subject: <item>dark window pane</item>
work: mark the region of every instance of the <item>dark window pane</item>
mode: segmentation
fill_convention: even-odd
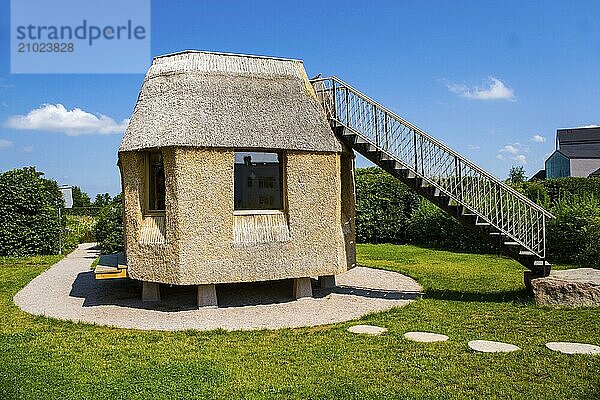
[[[281,166],[278,153],[272,152],[235,152],[234,177],[234,210],[278,210],[282,209],[282,199]]]
[[[162,154],[158,152],[153,152],[149,154],[149,167],[148,174],[149,178],[148,180],[149,186],[148,190],[149,198],[149,202],[148,207],[149,211],[164,210],[165,208],[165,178]]]

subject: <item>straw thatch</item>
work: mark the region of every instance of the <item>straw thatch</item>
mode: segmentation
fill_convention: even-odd
[[[184,52],[155,58],[145,79],[133,114],[120,147],[119,152],[170,146],[281,149],[321,152],[341,152],[341,146],[332,132],[308,81],[301,61],[295,60],[205,52]]]

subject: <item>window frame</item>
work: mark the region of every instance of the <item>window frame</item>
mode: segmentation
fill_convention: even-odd
[[[164,153],[160,150],[156,149],[154,150],[150,150],[146,152],[144,160],[145,187],[144,194],[144,216],[164,216],[166,211],[166,175],[165,178],[165,209],[161,210],[156,210],[150,209],[150,174],[151,162],[150,158],[153,153],[159,153],[163,161],[163,171],[164,169]]]
[[[236,153],[252,152],[255,153],[273,153],[277,155],[279,166],[279,183],[280,205],[279,209],[249,209],[235,210],[235,177],[233,180],[234,199],[233,204],[233,216],[256,215],[269,215],[282,214],[287,211],[287,177],[286,173],[287,161],[287,155],[284,150],[276,149],[236,148],[234,151],[234,158]],[[235,159],[234,161],[234,177],[235,175]],[[258,182],[254,183],[258,186]]]

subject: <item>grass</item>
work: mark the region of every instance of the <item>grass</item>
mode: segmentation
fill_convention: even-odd
[[[58,258],[0,259],[0,398],[132,398],[137,399],[172,398],[306,399],[487,398],[578,398],[585,399],[600,398],[600,356],[569,356],[551,352],[544,347],[546,341],[579,341],[600,344],[600,311],[592,309],[559,310],[535,306],[523,290],[521,267],[513,261],[494,256],[451,253],[408,246],[380,245],[359,245],[358,253],[359,264],[402,272],[416,278],[426,289],[426,297],[407,306],[367,316],[360,322],[388,327],[389,332],[379,337],[358,336],[345,331],[353,322],[313,328],[246,332],[213,331],[209,332],[146,332],[108,328],[31,316],[19,310],[12,301],[12,295]],[[477,354],[466,346],[471,339],[504,340],[520,346],[524,351],[508,354]],[[422,344],[406,341],[401,334],[412,329],[446,333],[451,339],[444,343]]]

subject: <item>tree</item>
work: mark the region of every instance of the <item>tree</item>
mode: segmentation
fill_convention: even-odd
[[[123,229],[123,213],[122,194],[119,194],[112,199],[109,203],[101,209],[98,222],[95,229],[95,236],[102,249],[102,254],[108,254],[123,251],[124,246]]]
[[[73,186],[72,190],[73,198],[73,207],[90,207],[91,205],[91,201],[89,195],[81,190],[79,186]]]
[[[525,170],[523,166],[512,166],[509,172],[508,180],[512,183],[522,183],[526,181],[526,177]]]
[[[95,198],[94,202],[92,205],[95,207],[103,207],[109,205],[111,202],[111,198],[110,194],[106,193],[102,194],[97,194]]]

